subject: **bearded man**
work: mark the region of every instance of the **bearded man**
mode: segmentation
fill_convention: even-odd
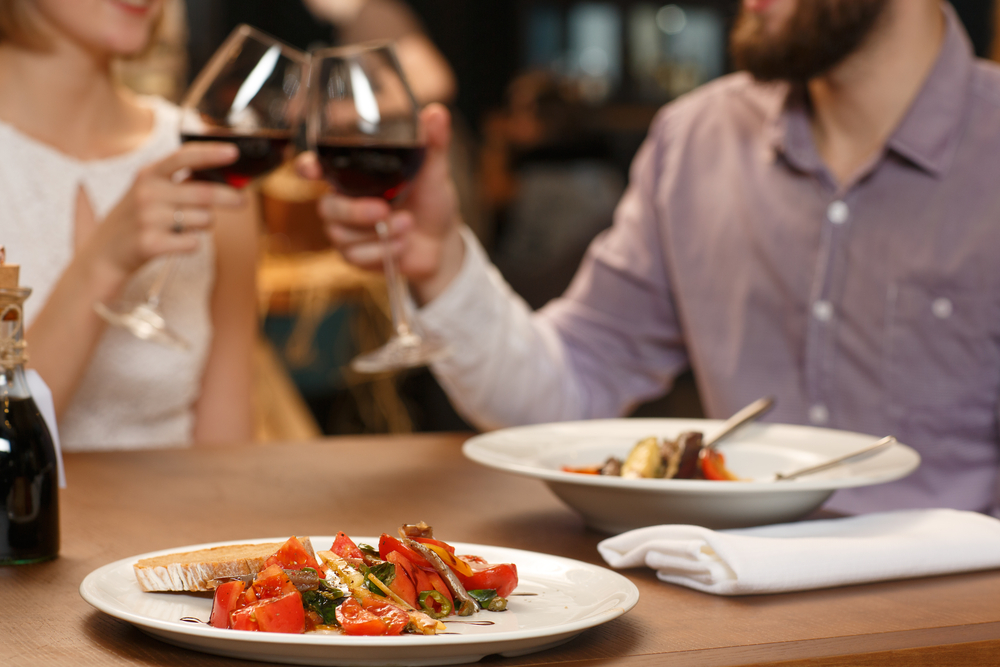
[[[924,460],[918,471],[898,482],[838,492],[826,507],[847,512],[923,507],[950,507],[998,514],[1000,351],[1000,70],[977,60],[951,6],[938,0],[745,0],[731,41],[734,62],[745,71],[717,80],[663,108],[636,158],[612,228],[595,240],[567,293],[534,314],[521,304],[487,263],[484,252],[460,222],[448,178],[446,111],[432,107],[424,115],[429,145],[427,161],[410,195],[394,213],[382,202],[331,196],[320,203],[330,236],[352,262],[375,268],[381,259],[372,225],[390,214],[395,253],[419,303],[422,328],[450,343],[452,354],[432,367],[460,411],[481,427],[622,415],[638,402],[660,394],[689,365],[695,373],[707,414],[721,419],[762,395],[777,397],[772,421],[817,425],[896,437],[918,450]]]

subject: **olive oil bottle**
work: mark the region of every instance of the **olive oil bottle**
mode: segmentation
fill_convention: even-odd
[[[0,247],[0,566],[33,563],[57,557],[59,547],[59,519],[57,458],[51,434],[30,392],[24,370],[26,358],[23,336],[23,303],[30,294],[30,288],[18,287],[18,267],[3,264],[3,249]]]

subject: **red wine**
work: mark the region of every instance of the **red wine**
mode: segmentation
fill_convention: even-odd
[[[242,188],[256,178],[271,171],[281,165],[285,159],[285,151],[292,138],[292,132],[272,131],[261,135],[211,134],[181,134],[182,141],[219,141],[235,144],[239,149],[240,157],[232,164],[221,167],[196,171],[192,172],[192,179],[224,183],[236,188]]]
[[[13,398],[5,396],[0,398],[4,412],[0,426],[0,564],[30,563],[55,557],[59,549],[59,513],[56,457],[52,438],[32,398]]]
[[[357,197],[381,197],[390,201],[400,195],[407,187],[422,165],[426,149],[422,146],[369,145],[321,143],[316,147],[317,157],[324,174],[342,194]]]

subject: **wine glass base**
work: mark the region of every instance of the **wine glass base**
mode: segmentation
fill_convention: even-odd
[[[94,303],[94,309],[100,317],[110,324],[125,329],[138,338],[159,344],[171,348],[187,352],[191,347],[190,343],[168,325],[160,313],[146,303],[141,303],[124,312],[118,312],[110,309],[101,302]]]
[[[369,374],[399,370],[427,365],[446,356],[448,352],[447,347],[442,343],[427,340],[414,336],[399,336],[391,339],[383,346],[375,350],[355,357],[350,364],[351,369],[357,372]]]

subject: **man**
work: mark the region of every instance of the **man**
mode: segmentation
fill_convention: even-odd
[[[569,291],[534,315],[517,303],[458,219],[443,153],[447,141],[447,116],[439,107],[425,111],[429,150],[426,164],[403,208],[391,214],[395,251],[410,282],[425,330],[450,342],[454,353],[433,368],[461,411],[483,427],[625,414],[632,404],[660,393],[689,364],[694,370],[708,415],[723,418],[759,396],[774,395],[778,402],[768,419],[895,436],[920,451],[924,463],[912,476],[894,483],[838,492],[826,507],[851,512],[910,507],[946,506],[1000,514],[997,406],[1000,399],[1000,154],[1000,71],[976,59],[950,5],[934,0],[745,0],[731,42],[736,63],[749,71],[715,81],[661,110],[633,164],[630,185],[617,210],[613,227],[593,243]],[[351,261],[374,268],[380,260],[371,225],[390,212],[384,203],[331,196],[320,204],[331,237]]]

